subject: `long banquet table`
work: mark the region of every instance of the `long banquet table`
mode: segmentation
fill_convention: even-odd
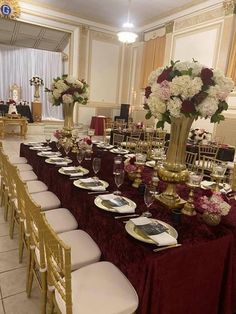
[[[28,145],[21,144],[20,155],[26,157],[40,180],[44,181],[48,186],[60,199],[63,206],[68,208],[76,218],[80,228],[89,233],[99,246],[102,252],[102,259],[114,263],[129,279],[139,295],[139,304],[138,313],[147,314],[236,314],[236,200],[231,201],[232,209],[229,215],[223,218],[223,222],[218,227],[210,227],[204,224],[199,213],[196,217],[182,217],[181,223],[174,226],[178,232],[178,241],[183,246],[156,253],[152,251],[156,245],[144,243],[133,238],[126,232],[124,222],[114,219],[115,214],[98,208],[94,204],[95,196],[74,186],[73,181],[58,172],[58,167],[46,163],[43,157],[38,156],[36,151],[30,150]],[[112,172],[114,154],[94,148],[94,155],[102,157],[102,168],[99,174],[100,178],[109,182],[109,191],[115,190]],[[142,193],[131,187],[130,181],[126,178],[121,190],[123,194],[136,202],[137,206],[136,213],[142,213],[145,209]],[[173,225],[170,213],[157,202],[151,207],[153,217]],[[93,175],[91,161],[83,161],[82,165],[90,170],[90,174]],[[187,196],[186,187],[180,186],[179,191],[183,197]],[[195,196],[196,205],[198,197],[207,191],[198,189]],[[144,173],[147,180],[151,169],[145,168]],[[72,153],[71,158],[75,160]]]

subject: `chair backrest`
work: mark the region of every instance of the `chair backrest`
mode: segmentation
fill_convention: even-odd
[[[236,163],[234,163],[234,166],[232,170],[231,176],[230,180],[231,178],[230,182],[231,180],[231,187],[233,191],[236,191]]]
[[[66,309],[66,314],[72,314],[72,308],[71,285],[71,248],[64,243],[53,230],[44,218],[45,234],[45,244],[47,265],[48,275],[48,284],[56,290],[64,301]]]
[[[212,171],[214,166],[220,165],[224,166],[225,164],[225,162],[221,160],[219,160],[213,157],[207,156],[203,156],[203,158],[200,165],[199,164],[198,169],[200,169],[203,176],[206,177],[211,178],[211,175],[210,175]]]
[[[201,145],[201,143],[198,147],[198,151],[199,157],[198,155],[199,160],[203,159],[203,156],[208,156],[214,158],[216,158],[219,148],[219,146],[215,145],[216,146],[212,145]]]
[[[129,151],[134,152],[136,151],[138,145],[139,139],[140,138],[136,138],[131,136],[127,136],[126,141],[126,147]]]
[[[186,165],[188,169],[188,170],[193,171],[194,171],[196,164],[197,153],[193,153],[193,152],[186,151],[185,160]]]
[[[113,145],[120,145],[124,140],[124,135],[122,134],[117,133],[113,133]]]
[[[16,84],[15,84],[11,86],[10,89],[10,99],[12,99],[17,103],[21,98],[21,91],[20,87]]]

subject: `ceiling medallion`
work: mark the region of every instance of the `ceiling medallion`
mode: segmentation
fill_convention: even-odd
[[[20,11],[19,1],[15,0],[0,0],[0,17],[5,18],[12,19],[16,19],[20,17],[21,9]]]

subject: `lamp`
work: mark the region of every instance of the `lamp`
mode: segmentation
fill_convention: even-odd
[[[134,26],[130,21],[130,12],[131,0],[129,0],[129,4],[127,18],[127,22],[122,25],[123,28],[124,29],[117,33],[118,39],[120,42],[127,43],[134,43],[136,40],[138,36],[137,34],[132,31],[132,30]]]

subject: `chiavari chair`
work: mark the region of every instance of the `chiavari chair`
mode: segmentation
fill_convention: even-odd
[[[110,136],[111,132],[114,127],[114,120],[113,122],[112,118],[107,117],[103,120],[104,122],[104,142],[106,142],[106,140],[110,138]]]
[[[152,141],[152,144],[153,148],[163,148],[165,145],[166,139],[165,141],[167,132],[164,130],[156,130],[154,133]]]
[[[186,165],[188,170],[190,171],[194,171],[196,166],[196,163],[197,153],[193,153],[193,152],[186,151],[185,160]]]
[[[113,133],[113,142],[112,144],[116,146],[121,146],[121,143],[125,141],[124,140],[125,136],[122,134],[117,133]]]
[[[70,246],[65,244],[47,223],[44,219],[45,227],[45,244],[48,273],[48,281],[49,287],[52,287],[50,295],[51,314],[55,308],[57,313],[72,314],[77,314],[94,313],[98,314],[111,313],[115,314],[122,313],[130,314],[135,312],[138,306],[138,297],[136,292],[129,281],[124,275],[116,266],[109,262],[98,262],[83,267],[71,273],[71,259],[72,255]]]
[[[197,163],[200,164],[202,159],[203,159],[204,156],[213,157],[211,158],[216,158],[217,156],[217,155],[219,148],[217,145],[201,145],[201,143],[198,147],[198,158]]]
[[[205,177],[210,179],[211,177],[210,175],[214,167],[218,165],[221,166],[225,166],[225,162],[221,160],[219,160],[213,157],[207,156],[203,156],[202,162],[201,163],[197,168],[198,171]]]
[[[126,149],[127,149],[131,152],[135,152],[139,142],[139,139],[131,136],[127,136],[125,145]]]

